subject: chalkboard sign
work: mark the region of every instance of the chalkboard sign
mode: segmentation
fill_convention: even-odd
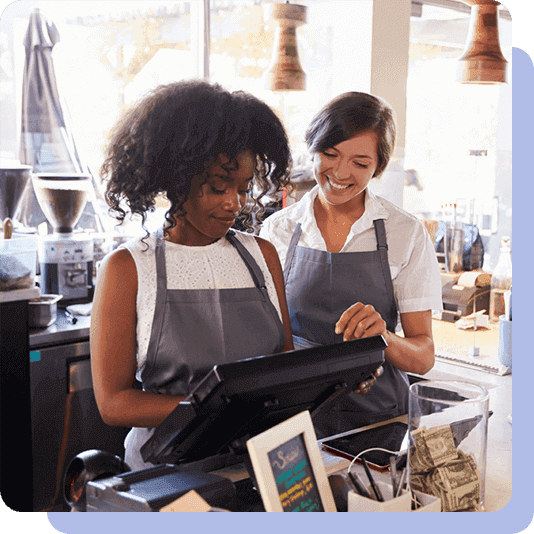
[[[334,502],[309,412],[305,411],[248,440],[247,446],[255,475],[266,511],[295,512],[310,512],[337,511]]]
[[[268,453],[269,459],[275,480],[280,501],[284,512],[319,512],[324,511],[317,488],[317,484],[306,449],[303,436],[300,435],[281,445]]]

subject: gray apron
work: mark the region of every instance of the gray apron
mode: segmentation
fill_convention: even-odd
[[[383,219],[373,221],[378,245],[376,251],[334,253],[297,246],[302,231],[300,223],[296,227],[289,246],[284,269],[286,292],[295,349],[305,348],[342,342],[344,336],[334,334],[335,325],[344,311],[357,302],[372,305],[385,321],[389,331],[394,332],[397,324],[397,309],[388,259],[385,227]],[[406,374],[386,361],[383,365],[385,371],[366,395],[351,393],[326,412],[313,420],[318,438],[329,436],[408,413],[408,380]]]
[[[253,357],[281,352],[285,343],[285,333],[279,315],[269,297],[263,273],[252,256],[231,231],[225,237],[235,247],[248,268],[256,287],[231,289],[210,289],[188,290],[167,289],[165,251],[161,228],[156,235],[156,249],[157,289],[155,311],[147,353],[147,360],[141,375],[144,390],[162,394],[179,395],[188,395],[211,368],[215,365]],[[142,461],[139,449],[154,432],[151,428],[133,428],[125,440],[125,461],[133,471],[153,465]]]

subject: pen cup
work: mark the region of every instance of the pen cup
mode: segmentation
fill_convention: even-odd
[[[505,315],[501,315],[499,318],[499,333],[498,358],[500,363],[508,367],[512,367],[512,321],[506,319]]]
[[[398,497],[392,498],[393,494],[393,489],[391,485],[378,481],[376,483],[379,487],[384,498],[384,502],[377,501],[360,495],[351,489],[348,494],[348,512],[411,512],[411,492],[404,490]],[[372,495],[372,490],[369,486],[368,490]]]
[[[442,511],[468,511],[479,512],[484,511],[484,498],[486,463],[489,394],[485,388],[471,383],[452,381],[421,381],[411,385],[409,392],[409,418],[408,477],[410,489],[414,492],[419,492],[440,498]]]

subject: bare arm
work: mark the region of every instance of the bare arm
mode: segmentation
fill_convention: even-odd
[[[425,374],[433,368],[435,361],[435,351],[432,330],[432,326],[431,309],[426,311],[414,312],[401,314],[401,322],[404,334],[404,338],[389,331],[386,340],[388,347],[385,352],[387,360],[399,369],[403,371],[414,372],[418,374]]]
[[[258,243],[271,273],[276,290],[281,311],[283,324],[285,332],[285,342],[283,352],[294,349],[291,330],[290,321],[285,292],[285,287],[282,268],[280,262],[278,254],[275,247],[270,242],[258,237],[255,237]]]
[[[385,322],[373,306],[356,303],[344,312],[336,325],[336,333],[343,333],[345,340],[362,338],[377,335],[383,335],[388,345],[385,354],[386,360],[400,370],[424,374],[431,370],[434,364],[434,345],[432,331],[431,314],[430,310],[400,314],[404,337],[395,334],[387,330]]]
[[[184,397],[161,395],[133,389],[136,369],[136,320],[137,272],[133,258],[127,250],[120,249],[107,256],[99,272],[92,310],[90,342],[91,346],[91,363],[94,388],[97,405],[105,423],[112,426],[125,426],[154,427],[159,425]]]

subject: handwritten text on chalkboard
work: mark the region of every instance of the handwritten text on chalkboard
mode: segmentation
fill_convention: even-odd
[[[284,512],[319,512],[324,511],[311,465],[302,433],[268,453],[280,500]]]

